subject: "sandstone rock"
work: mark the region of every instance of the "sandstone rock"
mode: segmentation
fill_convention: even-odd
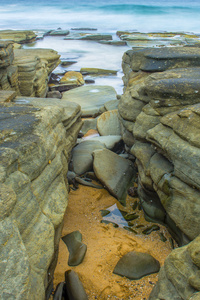
[[[107,75],[112,74],[116,75],[117,73],[117,71],[115,70],[111,70],[96,68],[81,68],[80,72],[85,75],[91,74],[94,75]]]
[[[49,34],[46,35],[53,36],[65,36],[69,34],[70,33],[69,30],[53,30],[47,33]]]
[[[117,145],[122,139],[121,135],[110,135],[108,136],[99,136],[90,138],[90,141],[98,141],[106,146],[107,149],[111,150],[116,147],[117,147]]]
[[[8,41],[0,41],[0,68],[7,67],[11,65],[13,61],[14,57],[13,50],[13,46],[12,42]]]
[[[118,109],[119,100],[111,100],[107,102],[104,104],[104,106],[107,111],[111,110]]]
[[[110,111],[104,112],[104,113],[100,115],[97,119],[97,127],[98,131],[102,136],[113,135],[121,135],[120,124],[118,117],[118,111],[116,110],[112,110]]]
[[[80,109],[77,105],[68,103],[68,107],[58,106],[46,106],[45,101],[59,101],[54,99],[32,99],[32,104],[22,97],[24,104],[8,103],[0,104],[1,118],[0,165],[1,198],[3,206],[0,217],[2,228],[0,247],[0,253],[7,265],[0,266],[2,276],[1,281],[1,298],[13,297],[17,299],[45,299],[45,291],[52,283],[57,257],[59,240],[61,235],[62,223],[67,204],[67,197],[66,174],[68,169],[69,155],[81,126]],[[40,105],[33,106],[34,101],[39,101]]]
[[[147,275],[158,272],[160,268],[160,265],[158,261],[149,254],[148,253],[132,252],[128,252],[130,253],[125,254],[118,262],[114,269],[113,273],[122,276],[124,276],[132,280],[135,279],[133,280],[139,279]]]
[[[61,93],[58,91],[52,91],[47,93],[47,98],[52,98],[61,99],[62,97]]]
[[[195,244],[195,249],[199,249],[199,237],[192,242],[188,245],[174,250],[171,253],[167,258],[159,274],[159,279],[150,296],[149,300],[160,299],[164,299],[168,300],[173,299],[195,299],[196,295],[198,295],[198,290],[193,287],[190,283],[190,278],[195,277],[198,273],[198,268],[194,261],[192,261],[190,249],[192,249]]]
[[[18,73],[19,87],[21,95],[35,97],[33,96],[41,97],[45,97],[48,89],[48,76],[53,69],[59,64],[59,56],[56,51],[52,50],[44,49],[19,49],[14,51],[15,58],[13,63],[18,69]]]
[[[1,264],[1,272],[0,295],[1,299],[15,298],[16,299],[27,299],[31,297],[30,292],[30,286],[28,283],[30,279],[30,270],[31,266],[29,260],[28,254],[24,245],[18,229],[14,221],[10,218],[6,218],[0,222],[0,242]]]
[[[97,130],[97,118],[93,118],[89,119],[84,119],[83,121],[83,125],[81,129],[81,133],[86,134],[90,129]]]
[[[0,39],[5,40],[14,41],[12,42],[21,43],[27,43],[35,41],[36,35],[33,31],[25,30],[1,30],[0,33]]]
[[[196,67],[200,65],[200,50],[195,47],[173,47],[171,48],[165,47],[161,48],[149,48],[139,49],[132,50],[132,55],[134,55],[134,59],[131,63],[131,68],[133,71],[137,71],[141,70],[150,72],[154,72],[163,71],[169,69],[179,68],[186,67]]]
[[[99,41],[99,43],[108,45],[119,46],[126,46],[127,45],[126,41],[120,41],[116,40],[118,41],[114,40],[116,41],[113,40],[109,41],[111,40],[105,41],[106,40],[103,40]]]
[[[94,159],[93,166],[95,173],[97,177],[109,191],[112,195],[118,199],[118,200],[123,202],[123,196],[126,191],[127,187],[131,180],[133,176],[134,170],[132,162],[121,157],[109,150],[104,149],[102,150],[98,150],[94,151]]]
[[[17,95],[15,91],[3,91],[5,90],[1,91],[0,89],[0,102],[9,102],[13,101],[14,98],[15,100],[16,95]]]
[[[72,152],[72,160],[73,170],[76,174],[80,175],[83,174],[88,171],[91,171],[93,166],[93,158],[92,154],[94,150],[101,149],[105,148],[105,145],[98,141],[94,141],[86,140],[88,141],[84,141],[75,147]]]
[[[68,40],[92,40],[96,41],[103,40],[112,40],[112,35],[107,34],[103,34],[97,33],[96,34],[90,33],[85,33],[81,32],[83,33],[71,33],[66,37],[63,39]]]
[[[63,93],[62,101],[65,100],[78,103],[81,107],[83,115],[84,116],[93,116],[98,114],[101,107],[106,102],[110,100],[115,100],[116,98],[116,92],[113,87],[107,86],[98,86],[92,85],[94,86],[85,86],[77,88],[67,92]]]
[[[63,83],[71,85],[80,86],[84,84],[85,82],[81,73],[73,71],[68,71],[70,72],[65,73],[65,75],[61,78],[60,83]]]

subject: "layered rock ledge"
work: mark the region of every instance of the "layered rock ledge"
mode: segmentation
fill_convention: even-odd
[[[68,193],[66,177],[70,152],[76,141],[77,135],[82,125],[80,107],[74,103],[66,103],[60,106],[58,101],[54,99],[23,98],[23,104],[19,104],[22,99],[18,99],[18,104],[13,102],[5,103],[0,103],[1,132],[0,137],[0,220],[0,236],[1,270],[0,299],[12,298],[19,299],[41,299],[48,298],[52,288],[53,273],[57,262],[58,246],[61,235],[64,214],[68,203]]]
[[[57,52],[51,49],[18,49],[14,50],[12,41],[0,41],[0,90],[12,90],[16,91],[18,95],[33,97],[45,97],[48,91],[48,84],[49,76],[51,73],[57,66],[60,62],[60,57]]]
[[[200,233],[200,210],[199,199],[200,195],[199,174],[200,148],[199,139],[200,105],[200,69],[199,65],[200,59],[200,49],[196,47],[179,47],[165,48],[135,48],[126,52],[123,57],[124,82],[125,86],[118,109],[122,128],[123,138],[130,152],[135,156],[138,169],[138,192],[147,220],[155,221],[166,224],[168,228],[180,246],[186,244],[195,239],[196,253],[199,253],[200,246],[198,237]],[[199,290],[199,287],[192,285],[189,279],[198,269],[192,265],[187,266],[187,258],[182,270],[176,270],[176,265],[181,263],[182,256],[186,257],[187,250],[181,248],[169,257],[161,274],[158,286],[152,294],[151,299],[187,299]],[[182,282],[176,281],[177,272],[186,272]],[[170,281],[168,292],[163,292],[166,280]],[[183,291],[186,283],[191,287]],[[185,271],[189,267],[190,271]]]

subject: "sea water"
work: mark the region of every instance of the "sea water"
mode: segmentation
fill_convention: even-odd
[[[200,33],[200,0],[178,0],[174,1],[168,0],[139,0],[125,0],[121,1],[117,0],[78,0],[74,1],[62,0],[31,0],[0,0],[0,30],[7,29],[23,29],[46,30],[53,30],[59,28],[71,30],[71,28],[84,27],[97,29],[96,33],[107,33],[112,34],[113,38],[117,40],[116,30],[134,30],[140,32],[153,32],[164,31]],[[97,84],[108,84],[114,86],[118,93],[122,93],[122,89],[123,85],[121,80],[122,74],[121,65],[122,55],[130,47],[126,46],[118,46],[103,45],[93,41],[84,41],[64,40],[63,37],[46,37],[29,46],[39,48],[51,48],[58,51],[62,59],[74,60],[78,62],[66,69],[79,71],[81,67],[99,67],[109,69],[118,70],[118,76],[100,77],[95,79]]]

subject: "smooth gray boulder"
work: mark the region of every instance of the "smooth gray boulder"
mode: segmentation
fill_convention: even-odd
[[[115,267],[113,273],[122,276],[124,276],[132,280],[136,280],[141,278],[147,275],[159,272],[160,268],[160,263],[153,257],[149,254],[147,253],[133,252],[129,252],[120,259]]]
[[[111,135],[107,136],[99,136],[91,138],[90,141],[99,141],[99,142],[104,144],[106,147],[106,148],[110,150],[114,148],[116,144],[117,145],[122,139],[123,138],[119,135]]]
[[[75,147],[74,148],[72,152],[72,168],[75,173],[79,175],[81,175],[88,171],[91,171],[93,166],[93,158],[92,154],[94,150],[106,148],[104,147],[106,146],[98,141],[93,141],[87,140],[82,142]]]
[[[107,149],[97,150],[93,152],[94,159],[93,166],[95,174],[112,195],[123,202],[123,196],[126,191],[127,187],[131,180],[134,174],[134,167],[132,162],[123,158],[119,156],[113,152]]]
[[[116,100],[116,92],[114,88],[110,86],[100,86],[95,85],[91,86],[83,86],[63,93],[62,101],[63,100],[69,100],[67,101],[78,103],[81,107],[82,112],[82,116],[93,116],[99,114],[99,110],[104,104],[106,102],[110,100]]]
[[[101,136],[114,135],[121,135],[121,131],[120,122],[118,116],[118,110],[116,109],[117,110],[107,111],[105,112],[98,117],[97,122],[97,129]]]

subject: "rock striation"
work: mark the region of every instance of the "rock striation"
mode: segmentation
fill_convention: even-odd
[[[123,57],[124,82],[125,86],[118,108],[122,131],[123,139],[131,153],[135,156],[138,169],[138,192],[147,220],[159,222],[166,225],[179,245],[185,245],[194,240],[190,245],[173,251],[167,260],[160,274],[159,282],[149,299],[187,299],[200,290],[193,284],[183,292],[186,283],[191,282],[190,277],[194,275],[195,266],[193,266],[187,250],[193,242],[197,247],[197,254],[200,245],[196,242],[200,233],[200,221],[199,216],[200,210],[199,199],[200,195],[199,174],[200,148],[199,141],[200,103],[200,65],[200,49],[196,47],[176,47],[170,48],[165,47],[161,48],[135,48],[126,52]],[[181,270],[177,267],[182,261],[186,259]],[[177,273],[185,273],[183,281]]]
[[[56,51],[49,49],[13,49],[13,41],[0,41],[0,90],[15,90],[18,95],[33,97],[45,97],[48,91],[48,81],[50,73],[53,71],[60,62],[60,57]]]
[[[66,176],[68,169],[68,163],[71,150],[75,143],[77,136],[82,124],[79,104],[70,103],[59,105],[59,100],[53,99],[23,98],[13,102],[0,104],[1,127],[0,138],[0,230],[0,249],[1,261],[0,272],[1,276],[0,293],[0,299],[14,298],[19,299],[41,299],[48,298],[51,292],[52,286],[53,274],[56,264],[58,252],[58,245],[61,235],[63,218],[67,205],[68,193]]]

